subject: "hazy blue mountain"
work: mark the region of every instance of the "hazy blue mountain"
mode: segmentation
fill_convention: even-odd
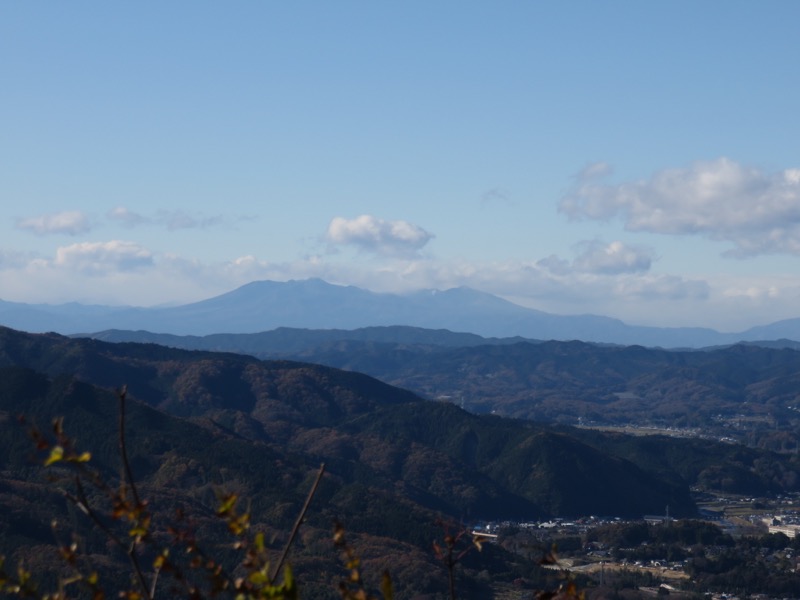
[[[444,291],[428,290],[406,295],[377,293],[354,287],[333,285],[317,279],[287,282],[258,281],[206,300],[181,306],[145,308],[73,305],[30,305],[0,301],[0,324],[31,332],[53,331],[64,334],[95,332],[111,329],[148,331],[167,334],[200,336],[223,333],[256,333],[284,327],[311,329],[349,329],[400,325],[430,329],[444,329],[490,337],[520,337],[542,340],[577,340],[632,345],[674,347],[699,347],[778,338],[800,339],[800,318],[751,329],[740,334],[723,334],[708,328],[666,328],[631,326],[617,319],[593,315],[555,315],[523,307],[489,294],[463,287]]]
[[[113,322],[114,316],[120,312],[121,308],[96,305],[85,305],[77,303],[67,303],[58,305],[17,303],[0,300],[0,324],[7,325],[22,330],[37,332],[56,331],[54,332],[79,331],[86,324],[105,322]]]
[[[771,324],[751,328],[744,332],[744,339],[749,341],[762,340],[792,340],[796,341],[800,340],[800,318],[782,320]]]

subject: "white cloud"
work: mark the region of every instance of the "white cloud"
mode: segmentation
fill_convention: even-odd
[[[87,242],[79,243],[57,249],[54,262],[54,266],[96,275],[122,271],[130,271],[152,266],[154,261],[151,253],[136,243],[117,240],[105,242]]]
[[[416,255],[434,236],[420,227],[406,221],[388,221],[369,215],[362,215],[354,219],[348,219],[341,217],[335,217],[329,225],[326,237],[329,243],[333,245],[352,245],[364,251],[384,256],[407,257]]]
[[[724,297],[731,298],[745,298],[757,301],[771,300],[780,297],[782,293],[779,287],[773,283],[765,285],[760,285],[756,282],[748,281],[744,285],[741,283],[731,286],[723,288],[721,292]]]
[[[91,228],[88,217],[82,211],[62,211],[64,212],[54,213],[21,219],[17,221],[16,226],[18,229],[30,231],[38,235],[59,234],[64,234],[73,236],[88,232]]]
[[[498,294],[528,299],[528,305],[536,305],[543,310],[559,313],[588,312],[618,316],[621,303],[639,301],[643,299],[665,301],[690,298],[699,299],[708,297],[708,284],[703,279],[687,279],[679,276],[645,273],[624,273],[611,276],[579,270],[554,256],[535,263],[519,263],[509,262],[502,265],[488,265],[475,275],[468,284],[480,289],[495,290]]]
[[[627,245],[617,240],[606,245],[599,241],[582,242],[579,246],[582,251],[573,263],[573,267],[582,271],[613,275],[624,273],[644,272],[649,270],[653,259],[652,251],[644,247]]]
[[[113,209],[107,213],[107,217],[112,220],[115,220],[120,222],[127,227],[131,227],[151,223],[152,220],[139,214],[129,210],[128,208],[119,206]]]
[[[742,257],[773,253],[800,254],[800,169],[790,169],[776,173],[767,173],[755,168],[746,167],[725,157],[713,161],[697,162],[686,168],[661,171],[648,180],[613,185],[597,183],[583,178],[560,200],[559,210],[574,219],[590,219],[605,220],[620,217],[628,230],[666,234],[700,234],[714,240],[731,242],[734,247],[727,255]]]
[[[572,269],[570,262],[555,255],[551,255],[537,261],[536,266],[545,270],[555,275],[567,275]]]
[[[652,250],[643,246],[625,244],[617,240],[607,244],[598,240],[580,242],[575,247],[579,252],[578,256],[571,262],[555,255],[551,255],[538,261],[536,266],[545,270],[554,275],[563,276],[573,272],[603,275],[620,275],[626,273],[642,273],[649,270],[654,258]]]
[[[706,300],[711,292],[708,282],[700,279],[688,279],[678,276],[661,274],[642,277],[627,277],[618,279],[614,282],[613,297],[626,300],[651,300],[673,301],[690,299],[699,300]]]

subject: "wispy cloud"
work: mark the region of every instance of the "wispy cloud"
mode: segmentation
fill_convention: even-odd
[[[18,251],[1,249],[0,247],[0,269],[16,269],[24,267],[31,261],[36,258],[31,254]]]
[[[587,181],[593,179],[601,178],[611,174],[613,169],[608,163],[600,161],[600,162],[589,163],[578,173],[577,178],[580,181]]]
[[[79,235],[87,232],[91,230],[89,219],[86,214],[80,211],[62,211],[64,212],[53,213],[26,218],[18,219],[16,223],[16,227],[21,230],[29,231],[38,235],[63,234],[73,236]]]
[[[225,219],[220,215],[206,216],[198,213],[194,214],[179,210],[161,210],[150,216],[146,216],[121,206],[113,209],[107,213],[108,219],[118,222],[125,226],[130,228],[147,225],[154,225],[166,227],[170,231],[185,229],[204,229],[224,224]]]
[[[174,211],[159,211],[155,220],[160,223],[164,224],[169,230],[190,229],[204,229],[220,225],[224,222],[222,216],[206,216],[198,214],[192,214],[179,210]]]
[[[734,247],[726,255],[742,257],[773,253],[800,254],[800,168],[771,173],[742,165],[725,157],[711,161],[697,162],[686,168],[663,170],[648,180],[618,184],[604,184],[582,177],[570,192],[561,199],[559,209],[571,218],[605,220],[621,217],[627,230],[665,234],[699,234],[714,240],[730,242]]]
[[[655,274],[642,277],[628,277],[617,279],[613,284],[613,291],[611,296],[625,301],[638,300],[648,300],[673,301],[690,299],[699,300],[705,300],[709,297],[711,290],[708,282],[701,279],[690,279],[680,276],[661,274]]]
[[[480,204],[482,208],[497,205],[513,206],[516,204],[512,201],[510,192],[500,188],[492,188],[482,194]]]
[[[409,257],[415,255],[435,236],[416,225],[403,220],[388,221],[369,215],[362,215],[353,219],[348,219],[341,217],[336,217],[330,222],[326,236],[327,242],[333,246],[348,245],[356,247],[363,251],[389,257]]]

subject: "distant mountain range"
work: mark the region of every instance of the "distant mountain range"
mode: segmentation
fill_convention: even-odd
[[[182,306],[145,308],[86,305],[74,303],[55,305],[13,303],[0,300],[0,324],[28,332],[88,333],[110,329],[141,330],[166,334],[199,336],[222,333],[256,333],[284,327],[312,329],[352,329],[368,327],[401,325],[431,329],[444,329],[498,338],[519,337],[541,340],[572,340],[629,345],[694,348],[748,341],[789,339],[800,340],[800,318],[785,320],[735,333],[723,333],[707,328],[661,328],[629,325],[617,319],[593,315],[555,315],[517,305],[493,295],[464,287],[444,291],[428,290],[405,295],[377,293],[355,287],[333,285],[318,279],[286,282],[256,281],[216,297]]]

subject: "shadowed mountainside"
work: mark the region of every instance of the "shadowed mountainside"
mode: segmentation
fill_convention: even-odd
[[[283,358],[310,362],[365,373],[428,398],[448,399],[471,411],[570,424],[630,425],[701,429],[710,436],[729,437],[779,450],[792,450],[800,445],[796,432],[800,429],[800,413],[796,390],[800,388],[800,352],[791,341],[746,343],[698,351],[650,349],[639,346],[615,346],[570,342],[540,342],[516,338],[488,339],[473,335],[402,327],[351,330],[302,330],[282,329],[256,334],[224,334],[201,337],[186,337],[114,330],[95,334],[98,339],[149,341],[178,347],[239,352],[262,358]]]
[[[611,507],[616,490],[622,514],[648,513],[665,502],[650,492],[657,489],[691,513],[691,504],[686,489],[665,489],[643,472],[632,478],[617,459],[600,454],[593,458],[597,472],[606,472],[605,481],[584,481],[584,493],[571,499],[569,505],[555,501],[556,477],[578,470],[570,461],[590,451],[574,437],[555,434],[530,423],[501,420],[488,429],[482,419],[450,405],[425,401],[405,391],[360,374],[310,364],[281,361],[262,361],[243,355],[182,351],[149,344],[112,344],[86,339],[71,339],[53,334],[33,335],[2,329],[0,333],[0,365],[24,367],[55,377],[66,373],[91,384],[111,388],[127,382],[130,396],[172,414],[188,417],[205,426],[333,464],[331,473],[360,473],[385,486],[392,480],[408,486],[409,493],[430,508],[452,514],[498,518],[531,515],[596,513],[598,499],[605,497]],[[541,486],[526,487],[526,482],[504,476],[498,466],[526,443],[546,444],[549,437],[560,444],[574,447],[560,454],[562,462],[538,465],[523,459],[520,468],[534,471]],[[448,439],[466,430],[482,448],[492,448],[480,462],[471,462]],[[419,423],[437,423],[437,436],[424,438]],[[620,500],[635,488],[638,504]],[[382,432],[370,429],[385,420],[389,423]],[[615,488],[606,484],[620,477],[627,478]],[[386,463],[391,455],[400,456],[400,462]]]
[[[426,550],[435,535],[436,514],[457,520],[510,519],[601,514],[624,516],[663,512],[666,505],[675,516],[694,514],[689,487],[754,494],[798,490],[796,457],[706,441],[621,436],[468,413],[449,403],[428,401],[362,374],[300,362],[262,361],[246,355],[179,350],[151,344],[114,344],[88,339],[71,339],[55,334],[31,334],[0,328],[0,419],[6,434],[0,438],[0,460],[6,465],[0,477],[2,552],[37,563],[46,560],[40,546],[52,537],[48,525],[54,514],[65,522],[74,522],[74,514],[60,512],[64,500],[29,462],[34,447],[14,418],[19,413],[41,426],[59,414],[82,448],[93,451],[93,461],[110,477],[116,476],[116,401],[112,389],[127,383],[132,403],[127,424],[132,466],[145,491],[162,507],[189,506],[200,515],[201,525],[210,527],[219,488],[232,488],[255,501],[252,508],[260,522],[284,532],[297,510],[317,465],[324,460],[328,469],[293,560],[299,571],[329,578],[336,566],[318,555],[334,518],[344,522],[369,555],[387,561],[411,581],[436,568]],[[102,539],[86,542],[102,554]]]

